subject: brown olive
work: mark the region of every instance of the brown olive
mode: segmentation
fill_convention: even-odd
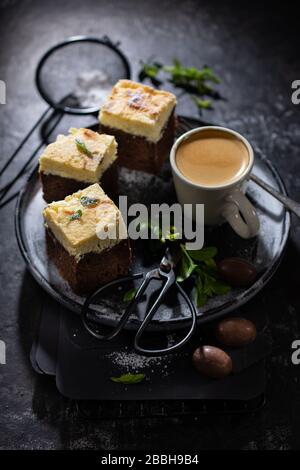
[[[221,343],[226,346],[233,347],[241,347],[246,345],[254,341],[256,337],[257,333],[255,325],[251,321],[244,318],[234,317],[222,320],[216,327],[215,331],[217,340]]]
[[[207,345],[199,347],[194,351],[192,360],[195,367],[200,373],[206,376],[213,378],[221,378],[225,377],[231,373],[232,369],[232,361],[230,357],[226,352],[219,348],[212,346]]]
[[[221,278],[229,284],[234,287],[239,287],[248,286],[252,284],[255,280],[257,276],[257,272],[255,266],[245,259],[236,257],[223,259],[218,265],[218,270]]]

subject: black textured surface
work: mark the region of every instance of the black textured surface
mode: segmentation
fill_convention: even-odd
[[[300,133],[299,118],[300,108],[291,103],[291,82],[300,78],[299,52],[297,46],[296,15],[292,8],[267,7],[264,3],[249,2],[238,7],[232,2],[184,1],[174,9],[174,2],[164,0],[148,2],[118,1],[22,1],[5,0],[0,3],[1,27],[0,78],[7,82],[7,104],[0,106],[1,165],[45,106],[35,90],[33,81],[35,65],[46,48],[66,36],[80,33],[107,34],[114,40],[120,40],[136,72],[139,60],[155,55],[163,61],[170,61],[175,54],[185,63],[200,66],[206,63],[212,66],[222,79],[221,91],[226,100],[216,103],[214,111],[205,113],[204,118],[233,128],[245,134],[255,147],[275,163],[286,183],[291,197],[300,200],[299,157]],[[79,416],[74,405],[59,395],[52,380],[35,374],[29,363],[29,350],[43,296],[42,292],[26,271],[14,237],[13,216],[14,202],[1,211],[1,311],[0,338],[7,344],[7,365],[0,365],[0,448],[71,448],[134,449],[199,448],[287,449],[300,447],[300,411],[299,386],[300,368],[291,364],[291,342],[300,337],[299,309],[300,247],[300,222],[294,219],[290,242],[284,262],[273,280],[259,297],[259,307],[268,315],[274,350],[268,361],[267,405],[262,411],[249,416],[211,416],[178,418],[158,417],[139,419],[88,421]],[[194,113],[188,101],[182,101],[179,109],[182,114]],[[69,118],[62,122],[60,129],[65,130],[79,119]],[[24,150],[17,164],[28,155]],[[35,144],[33,138],[27,151]]]
[[[133,408],[138,400],[154,400],[159,402],[163,400],[181,401],[198,400],[206,401],[213,400],[242,402],[246,403],[264,394],[265,378],[264,358],[269,354],[268,337],[264,330],[259,332],[256,341],[249,346],[239,350],[223,349],[231,355],[234,373],[218,382],[214,380],[200,375],[193,366],[191,359],[192,352],[199,346],[199,331],[185,347],[175,353],[161,357],[151,358],[133,367],[135,361],[131,359],[131,366],[126,366],[126,362],[115,357],[116,352],[128,358],[134,356],[133,337],[132,332],[125,332],[113,341],[100,343],[82,328],[81,320],[74,314],[62,309],[61,312],[56,370],[56,382],[58,390],[66,397],[78,400],[102,400],[107,408],[112,406],[104,400],[127,401],[125,409],[129,407]],[[118,377],[128,371],[145,373],[145,380],[135,387],[118,385],[111,381],[111,377]],[[144,339],[144,343],[149,347],[165,347],[165,334],[155,333],[155,338]],[[206,330],[203,342],[207,344],[216,344]],[[42,349],[45,338],[40,333],[38,351]],[[172,342],[177,339],[169,333],[168,339]],[[138,409],[132,416],[139,416]],[[38,366],[42,367],[37,356]],[[258,323],[255,318],[251,317],[254,322]]]

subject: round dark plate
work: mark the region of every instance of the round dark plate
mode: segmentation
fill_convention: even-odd
[[[244,304],[259,292],[271,278],[279,264],[287,241],[290,225],[290,216],[283,206],[272,196],[250,181],[247,192],[259,215],[261,227],[258,237],[251,240],[243,240],[236,236],[227,224],[208,230],[205,235],[205,243],[217,246],[220,257],[231,256],[240,256],[251,260],[256,266],[259,273],[257,281],[250,288],[234,288],[228,294],[210,299],[206,305],[198,311],[198,320],[200,324],[221,317]],[[45,242],[45,231],[43,223],[42,211],[45,205],[36,168],[30,176],[18,199],[15,221],[17,238],[21,252],[31,273],[38,283],[56,300],[72,311],[80,313],[84,298],[74,294],[68,285],[62,278],[53,263],[47,258]],[[159,177],[121,168],[120,173],[120,194],[128,194],[128,203],[141,202],[146,204],[167,202],[172,203],[175,199],[170,167],[167,161]],[[185,327],[189,318],[189,313],[179,297],[173,295],[164,303],[156,314],[150,326],[151,330],[174,329]],[[132,272],[145,272],[157,266],[163,253],[149,250],[149,241],[138,241],[133,246],[134,257]],[[118,322],[122,307],[122,292],[117,292],[102,300],[95,310],[102,324],[114,325]],[[267,160],[256,154],[253,173],[282,193],[286,194],[285,186],[273,165]],[[154,287],[141,303],[135,315],[130,318],[127,325],[127,329],[136,329],[144,317],[149,299],[156,295],[157,286]],[[186,129],[203,125],[200,121],[188,118],[180,118],[182,132]],[[185,287],[193,296],[193,286],[188,281]]]

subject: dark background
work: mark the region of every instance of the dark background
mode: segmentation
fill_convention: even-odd
[[[234,128],[244,134],[261,153],[271,159],[281,173],[291,197],[300,201],[300,127],[299,123],[300,107],[291,104],[291,81],[300,78],[300,68],[297,24],[299,17],[289,2],[281,2],[280,8],[265,2],[161,1],[103,1],[81,0],[23,1],[8,0],[0,2],[1,27],[0,32],[0,78],[7,83],[7,104],[0,106],[0,124],[1,166],[45,106],[34,87],[34,72],[38,59],[48,47],[67,36],[79,34],[108,35],[113,40],[119,40],[136,73],[140,60],[153,56],[167,63],[176,55],[186,65],[210,65],[222,79],[220,90],[226,101],[216,102],[214,111],[205,111],[203,118],[212,122]],[[206,416],[200,417],[105,420],[95,423],[80,419],[70,402],[59,395],[52,380],[39,377],[32,371],[28,356],[43,293],[27,272],[15,241],[13,216],[15,201],[1,211],[1,242],[0,263],[1,297],[0,338],[7,343],[7,365],[0,365],[0,449],[77,449],[81,448],[126,449],[207,448],[278,449],[300,448],[300,368],[291,364],[291,342],[300,337],[299,313],[300,309],[300,222],[294,218],[289,245],[283,263],[275,277],[260,295],[260,305],[267,313],[273,341],[273,351],[267,362],[267,406],[256,414],[242,416]],[[179,112],[196,115],[196,109],[187,102],[180,102]],[[35,143],[37,135],[19,156],[18,166]],[[62,130],[68,129],[68,121],[64,121]]]

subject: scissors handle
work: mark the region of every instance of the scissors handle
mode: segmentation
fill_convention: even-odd
[[[124,278],[115,280],[100,288],[86,299],[82,309],[82,319],[84,326],[90,334],[99,339],[105,341],[111,340],[117,336],[125,326],[130,316],[134,311],[146,290],[149,284],[153,280],[160,280],[164,282],[163,286],[157,298],[147,313],[134,338],[134,349],[141,354],[151,356],[168,354],[182,347],[192,336],[196,327],[197,317],[197,312],[195,306],[181,286],[176,282],[175,272],[171,270],[165,273],[160,270],[155,269],[147,273],[144,280],[140,285],[133,299],[129,304],[122,315],[116,327],[109,333],[105,335],[99,332],[100,320],[89,318],[89,307],[94,299],[106,289],[112,287],[121,283],[144,277],[142,273],[137,274]],[[175,285],[179,293],[183,298],[188,306],[191,313],[191,325],[189,330],[183,339],[169,347],[160,349],[148,349],[143,347],[140,343],[141,338],[158,309],[171,286]]]
[[[146,355],[154,356],[159,355],[163,355],[168,354],[177,350],[187,343],[193,334],[195,330],[197,321],[197,312],[195,307],[189,297],[176,280],[170,283],[166,282],[159,296],[147,314],[145,319],[139,329],[135,337],[134,344],[135,349],[141,354]],[[191,313],[191,325],[189,330],[187,334],[177,343],[169,347],[160,349],[151,349],[145,348],[140,345],[140,340],[149,323],[152,319],[160,305],[163,298],[166,294],[169,289],[173,283],[186,302],[188,306]]]
[[[124,327],[127,322],[132,311],[131,305],[135,300],[139,292],[136,293],[135,297],[127,307],[122,315],[120,320],[117,326],[109,333],[105,335],[97,332],[95,328],[91,326],[92,323],[96,325],[98,331],[101,323],[95,319],[91,320],[88,316],[89,311],[89,307],[94,299],[105,290],[116,285],[138,279],[143,277],[143,273],[139,273],[131,276],[125,277],[121,279],[117,279],[106,284],[93,293],[88,297],[86,299],[82,308],[81,315],[83,324],[86,329],[90,334],[96,338],[104,341],[108,341],[116,337],[119,333]],[[140,293],[139,298],[143,295]],[[144,284],[142,283],[140,287]]]

